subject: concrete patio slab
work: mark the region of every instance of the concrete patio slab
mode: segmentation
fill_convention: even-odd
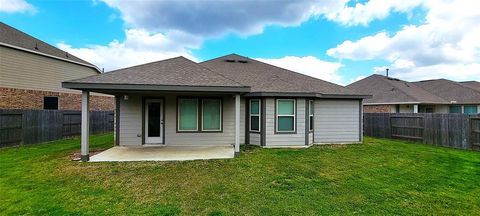
[[[111,148],[90,157],[90,162],[106,162],[129,161],[176,161],[197,160],[220,159],[234,158],[234,146],[151,146],[133,147],[117,146],[112,148]]]

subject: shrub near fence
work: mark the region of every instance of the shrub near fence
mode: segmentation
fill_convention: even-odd
[[[0,110],[0,147],[22,144],[30,144],[56,140],[68,137],[80,135],[81,126],[81,111],[45,110]],[[91,133],[99,133],[112,132],[114,127],[114,115],[113,111],[90,111],[90,129]]]
[[[471,149],[480,150],[480,115],[453,114],[409,113],[364,113],[364,135],[375,137],[388,138],[397,138],[413,140],[427,144],[464,149]]]

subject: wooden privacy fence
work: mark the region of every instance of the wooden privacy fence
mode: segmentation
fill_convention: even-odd
[[[68,137],[80,135],[81,127],[81,111],[40,110],[0,110],[0,147],[22,144],[30,144],[56,140]],[[90,111],[90,129],[91,133],[98,133],[113,132],[114,124],[114,115],[113,111]]]
[[[452,114],[441,114],[419,113],[415,114],[399,113],[364,113],[364,135],[368,136],[384,138],[397,138],[413,140],[428,144],[455,148],[480,150],[480,115]]]

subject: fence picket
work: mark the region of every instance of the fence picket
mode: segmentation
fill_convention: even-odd
[[[22,144],[30,144],[51,141],[77,135],[80,135],[80,129],[81,111],[45,110],[0,110],[0,147]],[[113,111],[90,111],[90,129],[92,134],[99,133],[112,132],[114,127],[113,123],[114,115]]]
[[[480,115],[452,114],[438,114],[424,113],[410,114],[388,113],[364,113],[364,135],[383,138],[403,138],[420,141],[427,144],[463,149],[480,149]]]

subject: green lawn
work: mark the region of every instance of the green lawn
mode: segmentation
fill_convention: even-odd
[[[480,215],[480,152],[464,151],[391,140],[366,138],[364,145],[317,146],[307,149],[264,149],[252,147],[243,148],[241,156],[235,159],[179,162],[82,163],[69,161],[69,155],[79,150],[79,139],[64,140],[45,144],[0,149],[0,214],[13,215],[25,214],[34,215],[93,215],[106,214],[113,215],[136,214],[159,215],[306,215],[331,214],[342,215],[362,214],[428,215],[445,214]],[[112,146],[112,135],[94,135],[91,142],[93,149]]]

